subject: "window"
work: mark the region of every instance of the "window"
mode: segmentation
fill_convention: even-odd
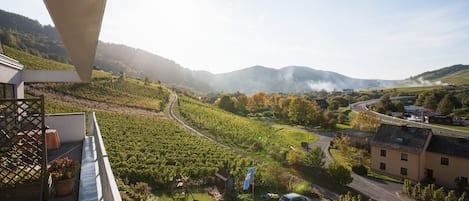
[[[401,160],[404,161],[408,161],[408,154],[406,153],[401,153]]]
[[[441,157],[441,165],[445,165],[448,166],[449,164],[449,159],[445,157]]]
[[[0,99],[5,98],[9,99],[14,98],[15,94],[14,96],[14,85],[10,84],[0,83]]]
[[[380,165],[379,169],[380,167],[380,170],[386,170],[386,164],[381,162]]]
[[[380,151],[380,156],[386,157],[386,150],[382,149]]]
[[[400,174],[403,175],[407,175],[407,168],[402,168],[401,166]]]

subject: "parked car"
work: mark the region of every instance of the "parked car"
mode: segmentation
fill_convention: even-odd
[[[280,197],[279,201],[311,201],[311,199],[305,196],[295,193],[289,193],[287,194],[286,194],[281,197]]]

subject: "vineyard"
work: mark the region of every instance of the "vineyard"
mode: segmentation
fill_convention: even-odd
[[[161,187],[166,186],[178,174],[189,176],[194,179],[202,179],[210,183],[216,171],[220,168],[227,167],[231,167],[244,170],[251,162],[241,158],[219,147],[208,141],[190,134],[175,123],[165,118],[153,118],[131,115],[115,115],[111,113],[102,112],[97,114],[103,136],[113,169],[116,175],[121,178],[126,179],[133,183],[140,181],[146,182],[155,187]]]
[[[113,80],[114,78],[109,75],[108,77],[94,78],[90,83],[46,84],[45,87],[47,89],[76,97],[114,104],[140,108],[158,111],[162,110],[169,97],[169,93],[167,89],[159,85],[157,86],[144,86],[143,83],[139,83],[135,79],[127,78],[124,80]]]
[[[177,111],[184,121],[193,126],[203,131],[218,141],[230,146],[258,155],[266,155],[277,161],[282,161],[285,157],[286,152],[291,149],[301,149],[301,142],[306,142],[310,143],[318,140],[318,136],[305,132],[288,130],[281,128],[273,128],[261,122],[242,117],[236,115],[211,106],[207,105],[186,97],[181,97],[177,103]]]
[[[158,83],[145,83],[144,81],[130,77],[121,78],[112,75],[112,73],[94,70],[91,83],[66,83],[36,84],[32,87],[44,88],[48,90],[80,98],[126,106],[135,107],[157,111],[161,111],[167,102],[169,97],[169,93],[165,86]],[[8,55],[18,60],[24,65],[25,69],[38,70],[74,70],[73,66],[49,60],[26,53],[6,46],[5,50]]]

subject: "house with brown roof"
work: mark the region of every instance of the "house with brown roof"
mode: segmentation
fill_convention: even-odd
[[[469,140],[460,138],[454,138],[443,136],[433,135],[432,130],[427,128],[422,128],[382,124],[371,143],[371,169],[376,172],[383,173],[394,177],[416,181],[420,181],[425,180],[452,188],[456,187],[455,179],[459,178],[466,181],[469,176]]]
[[[449,187],[456,187],[455,179],[457,178],[461,179],[467,183],[469,176],[469,140],[462,138],[456,138],[434,135],[431,140],[427,149],[426,158],[425,171],[428,178],[434,179],[435,182]]]
[[[426,149],[430,141],[432,134],[431,129],[382,124],[371,143],[371,166],[372,170],[397,177],[410,179],[416,181],[420,181],[425,177],[424,170]]]

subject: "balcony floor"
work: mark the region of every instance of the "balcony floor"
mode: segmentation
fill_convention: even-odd
[[[62,143],[60,147],[61,148],[50,150],[48,152],[48,161],[49,163],[55,159],[65,157],[67,157],[73,160],[80,161],[81,163],[82,156],[82,152],[83,142],[76,142],[74,143]],[[79,180],[79,175],[81,174],[77,174],[76,176],[75,174],[75,181],[73,193],[67,196],[61,197],[55,197],[55,193],[52,193],[50,199],[48,200],[55,201],[76,201],[78,200]]]

